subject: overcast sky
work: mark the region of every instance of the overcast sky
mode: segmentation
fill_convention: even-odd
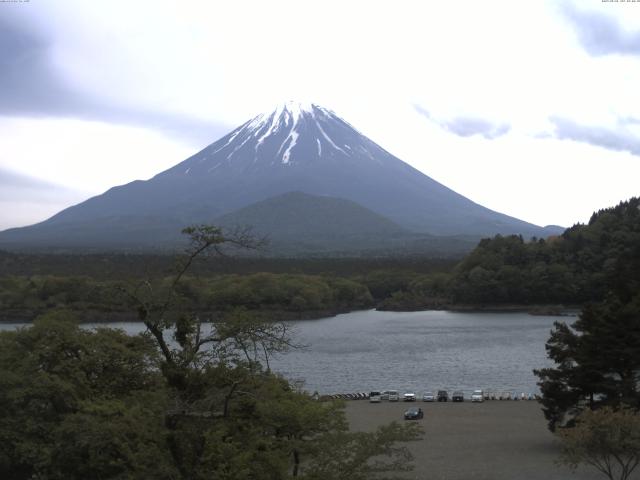
[[[330,109],[392,153],[437,180],[482,205],[540,225],[587,222],[592,212],[640,194],[640,2],[566,1],[406,1],[178,1],[25,0],[0,2],[0,229],[38,222],[62,209],[116,185],[147,178],[179,162],[252,117],[290,99],[316,103]]]

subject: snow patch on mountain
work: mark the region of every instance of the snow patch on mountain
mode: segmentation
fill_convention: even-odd
[[[345,154],[347,153],[343,150],[343,149],[336,145],[333,141],[327,134],[320,124],[319,122],[316,122],[318,128],[323,136],[335,149],[340,151]]]
[[[331,163],[338,165],[375,162],[382,165],[390,155],[330,110],[311,103],[286,102],[276,106],[273,110],[257,115],[186,161],[179,168],[180,174],[195,177],[202,175],[219,175],[223,165],[231,165],[234,172],[245,175],[252,171],[262,171],[266,168],[286,167],[304,170],[305,165]],[[171,169],[166,173],[175,173]]]
[[[254,162],[258,160],[259,152],[269,138],[281,131],[287,131],[286,137],[279,147],[277,155],[283,152],[280,163],[289,164],[293,148],[297,145],[300,134],[298,128],[301,123],[308,122],[310,127],[314,126],[333,148],[343,153],[347,154],[327,133],[319,121],[329,121],[336,115],[328,110],[311,103],[289,101],[279,105],[271,112],[258,115],[244,125],[246,138],[228,157],[229,158],[246,143],[248,138],[256,138],[257,140],[254,146],[255,157]],[[318,149],[318,156],[321,157],[322,153],[320,138],[316,138]],[[314,128],[307,128],[308,131]]]
[[[277,132],[280,125],[280,116],[276,110],[270,115],[268,120],[269,124],[265,131],[265,133],[258,138],[255,148],[256,152],[259,147],[260,147],[264,140],[274,133]],[[263,130],[266,125],[266,122],[257,122],[257,126],[254,131],[253,135],[256,136]],[[254,121],[260,117],[263,115],[259,115]],[[252,128],[251,123],[248,128]]]
[[[285,141],[281,146],[279,152],[290,139],[289,145],[282,157],[282,163],[287,164],[289,163],[289,159],[292,148],[296,145],[299,134],[294,130],[292,130],[289,135]]]
[[[232,156],[246,144],[252,138],[249,136],[247,136],[240,144],[236,146],[232,152],[227,156],[227,160],[230,160]]]

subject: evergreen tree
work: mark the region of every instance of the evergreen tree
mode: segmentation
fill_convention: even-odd
[[[588,250],[572,250],[577,253],[575,261],[583,264],[595,261],[600,270],[596,277],[602,291],[606,292],[604,301],[585,306],[578,320],[571,327],[557,322],[546,347],[549,358],[558,366],[534,371],[539,376],[545,415],[552,431],[558,426],[565,424],[573,425],[575,416],[587,407],[594,409],[604,406],[619,407],[624,404],[640,410],[640,199],[635,198],[616,207],[595,213],[588,226],[578,232],[575,228],[565,234],[567,241],[580,243],[586,241],[599,247]]]
[[[575,416],[587,407],[594,409],[606,405],[617,407],[624,404],[640,409],[640,292],[626,303],[612,293],[603,303],[590,305],[584,308],[578,320],[570,326],[557,322],[546,345],[548,356],[556,363],[556,367],[534,370],[540,379],[539,385],[543,394],[541,402],[551,430],[565,424],[572,425]]]

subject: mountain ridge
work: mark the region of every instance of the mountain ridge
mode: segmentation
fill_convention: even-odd
[[[548,231],[543,228],[488,209],[466,198],[434,180],[402,161],[360,133],[330,110],[312,104],[304,106],[287,103],[270,112],[258,115],[185,160],[145,181],[137,180],[128,184],[111,188],[105,193],[62,211],[38,225],[0,232],[0,245],[19,238],[26,245],[66,225],[82,238],[82,226],[89,230],[103,219],[132,218],[155,219],[149,240],[166,241],[157,234],[167,226],[207,223],[223,215],[263,200],[293,191],[314,195],[346,199],[387,218],[407,230],[430,235],[469,235],[477,237],[515,233],[527,236],[545,236],[559,231]],[[113,224],[113,235],[125,235],[128,230]],[[108,231],[103,242],[108,245]],[[140,243],[137,236],[131,244]]]

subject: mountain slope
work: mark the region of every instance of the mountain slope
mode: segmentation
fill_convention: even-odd
[[[484,208],[442,185],[398,159],[360,133],[332,112],[316,105],[301,105],[288,103],[267,114],[259,115],[186,160],[146,181],[137,181],[111,189],[103,194],[63,211],[41,224],[0,233],[0,245],[19,240],[24,245],[45,241],[52,232],[70,229],[75,231],[74,245],[83,240],[82,229],[92,230],[105,219],[114,224],[101,240],[106,245],[111,237],[117,242],[130,233],[137,217],[143,219],[155,232],[146,236],[134,228],[136,237],[131,239],[131,247],[169,241],[161,232],[170,227],[211,221],[224,214],[271,197],[294,191],[321,196],[348,199],[391,220],[406,229],[429,234],[486,236],[498,233],[519,233],[525,236],[544,236],[550,233],[535,225]],[[117,224],[118,218],[127,219],[119,231]],[[93,238],[87,234],[85,243],[92,244]]]

